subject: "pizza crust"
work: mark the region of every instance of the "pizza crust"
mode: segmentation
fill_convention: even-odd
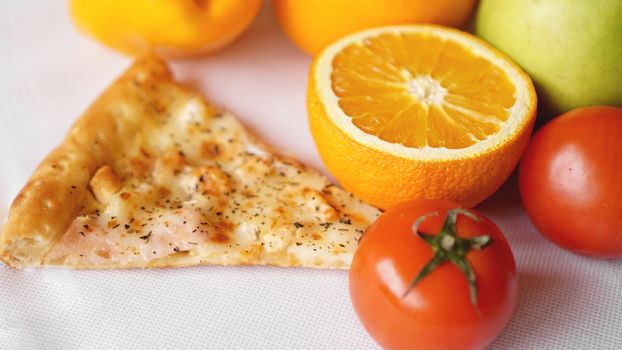
[[[119,268],[184,266],[204,264],[236,265],[247,264],[347,268],[356,244],[353,240],[381,212],[331,184],[326,178],[290,157],[282,155],[245,130],[234,117],[219,111],[204,101],[200,95],[175,83],[165,63],[153,56],[139,60],[105,91],[72,127],[63,142],[43,160],[12,204],[8,219],[0,238],[0,257],[7,265],[16,268],[44,265],[78,268]],[[231,221],[221,220],[207,211],[207,204],[193,212],[188,211],[193,202],[210,203],[236,200],[230,192],[237,176],[252,186],[263,183],[252,176],[273,174],[277,167],[294,179],[309,182],[308,186],[297,185],[283,191],[293,198],[282,201],[291,207],[284,208],[282,217],[271,212],[274,232],[268,232],[249,216],[247,220],[230,209]],[[184,213],[209,226],[203,236],[191,232],[179,223],[179,228],[163,230],[161,219],[158,228],[146,220],[146,214],[135,215],[138,207],[144,210],[158,210],[174,221]],[[324,233],[313,231],[313,239],[301,236],[305,230],[293,215],[304,214],[312,210],[291,208],[295,204],[302,206],[312,203],[320,226],[325,228]],[[177,207],[159,202],[182,197],[190,184],[212,201],[187,199]],[[200,132],[210,132],[228,127],[227,145],[207,140],[195,145]],[[262,228],[262,236],[246,237],[243,228],[247,224]],[[169,146],[190,139],[185,153]],[[240,248],[217,242],[220,233]],[[230,148],[244,148],[244,154],[227,154]],[[145,209],[143,204],[149,201],[157,203],[157,209]],[[306,249],[317,244],[324,245],[325,251]],[[255,211],[263,204],[249,199]],[[156,180],[143,184],[141,179],[155,176]],[[162,253],[165,242],[174,250]],[[185,134],[172,139],[174,129]],[[220,164],[239,163],[224,170]],[[267,179],[266,185],[283,184]],[[89,250],[88,244],[102,246]],[[133,227],[141,219],[145,224]],[[274,209],[274,198],[268,207]],[[170,184],[166,188],[155,184]],[[206,130],[206,123],[214,130]]]
[[[110,159],[121,147],[119,140],[129,136],[138,126],[134,123],[119,123],[116,118],[121,117],[122,111],[110,110],[116,105],[116,101],[134,95],[128,92],[133,81],[153,84],[171,79],[169,71],[161,61],[152,59],[140,60],[106,91],[97,100],[71,128],[69,133],[62,143],[42,161],[25,186],[13,201],[1,238],[0,257],[7,265],[18,268],[26,266],[38,265],[50,247],[65,231],[74,217],[82,211],[87,189],[87,184],[96,170]],[[128,104],[137,103],[130,100]]]

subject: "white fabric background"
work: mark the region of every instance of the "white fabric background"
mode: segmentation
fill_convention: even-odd
[[[46,270],[14,271],[2,265],[0,269],[0,349],[202,348],[217,349],[373,349],[377,347],[358,323],[349,302],[346,272],[254,267],[205,267],[143,271],[80,271]],[[65,1],[5,1],[0,2],[0,217],[5,217],[10,202],[36,165],[49,150],[59,142],[72,122],[110,81],[128,65],[129,61],[77,33],[69,21]],[[524,214],[517,195],[516,181],[513,177],[500,191],[479,207],[497,223],[507,235],[519,264],[520,294],[518,307],[510,324],[490,348],[496,349],[622,349],[622,261],[599,261],[565,252],[546,241],[535,231]],[[174,63],[175,74],[185,83],[202,90],[211,101],[234,112],[250,127],[273,144],[296,154],[307,163],[324,171],[308,132],[305,107],[306,76],[310,58],[299,52],[286,40],[267,5],[250,30],[231,47],[213,56]]]

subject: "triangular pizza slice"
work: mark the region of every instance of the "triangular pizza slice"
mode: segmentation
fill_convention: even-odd
[[[104,92],[72,127],[62,144],[44,159],[14,201],[0,239],[0,258],[11,267],[52,266],[72,268],[129,268],[186,266],[203,264],[300,266],[326,268],[347,268],[357,244],[357,238],[379,214],[379,210],[362,202],[349,193],[333,185],[323,176],[292,158],[279,154],[252,135],[230,114],[210,106],[200,95],[174,82],[166,64],[153,56],[138,61]]]

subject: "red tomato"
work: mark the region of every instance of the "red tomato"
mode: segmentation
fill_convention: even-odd
[[[622,108],[600,106],[576,109],[554,119],[539,130],[532,139],[521,162],[519,174],[520,193],[527,213],[538,230],[551,241],[564,248],[575,252],[598,257],[622,257],[622,230],[619,224],[622,214]]]
[[[458,205],[451,202],[435,200],[423,200],[404,203],[386,211],[365,233],[354,256],[349,277],[351,299],[355,310],[367,331],[385,349],[476,349],[485,347],[500,333],[509,320],[516,302],[517,282],[515,262],[509,245],[497,226],[478,212],[468,209],[461,213],[453,211]],[[435,256],[439,257],[440,264],[423,277],[409,290],[410,285]],[[474,272],[474,284],[476,295],[472,295],[466,271],[465,264]],[[423,238],[416,234],[413,226],[419,222],[417,231],[424,234]],[[452,228],[451,215],[458,219]]]

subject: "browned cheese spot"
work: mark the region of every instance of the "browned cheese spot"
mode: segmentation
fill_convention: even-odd
[[[216,166],[201,166],[193,169],[193,175],[197,178],[199,191],[202,193],[212,195],[219,195],[230,191],[232,187],[226,173]]]
[[[234,227],[232,223],[224,220],[212,225],[214,232],[210,236],[210,241],[217,243],[226,243],[230,241],[229,235],[232,231]]]
[[[201,155],[203,158],[212,159],[217,158],[220,154],[220,148],[218,143],[208,141],[204,141],[201,145],[200,147],[200,151]]]
[[[101,257],[105,259],[110,259],[110,253],[106,250],[100,250],[96,251],[96,254]]]
[[[255,197],[255,193],[252,191],[248,189],[243,189],[241,192],[242,195],[247,198],[251,198]]]
[[[177,150],[169,150],[164,154],[163,158],[163,163],[165,167],[171,170],[176,173],[181,172],[187,163],[183,154],[183,153]]]
[[[166,187],[160,186],[157,191],[157,194],[159,198],[164,198],[170,196],[171,192],[171,190]]]
[[[150,158],[151,156],[148,152],[147,150],[146,150],[142,147],[141,146],[139,150],[141,155],[146,158]]]
[[[250,260],[259,257],[263,251],[263,246],[262,246],[258,244],[254,244],[248,249],[242,250],[240,251],[240,255],[245,258]]]
[[[144,177],[151,173],[153,168],[153,164],[152,160],[146,157],[142,156],[138,156],[130,159],[129,161],[132,172],[138,177]]]

